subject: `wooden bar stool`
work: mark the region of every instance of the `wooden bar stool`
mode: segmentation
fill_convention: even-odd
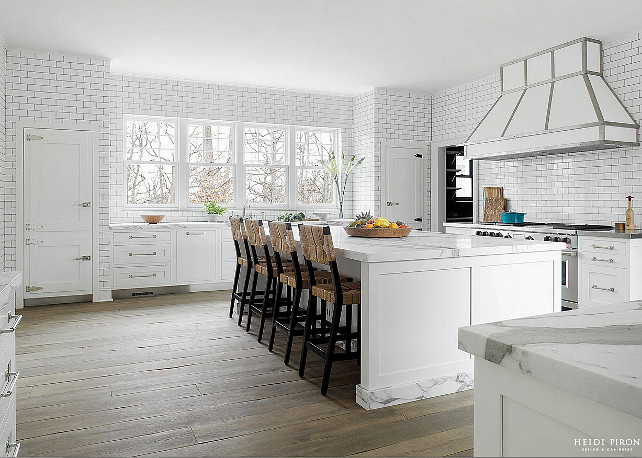
[[[235,301],[243,302],[249,294],[248,290],[251,273],[251,269],[247,268],[248,264],[248,260],[246,259],[247,251],[245,255],[242,252],[242,245],[247,243],[240,226],[243,224],[242,218],[233,216],[230,219],[230,224],[237,260],[234,277],[231,298],[229,317],[232,318],[234,309]],[[244,286],[242,291],[237,291],[240,277],[241,267],[247,267],[244,282]]]
[[[230,317],[232,316],[233,310],[234,299],[240,300],[238,325],[242,327],[242,320],[244,313],[245,305],[249,303],[255,304],[262,303],[265,294],[265,290],[258,290],[254,289],[254,294],[252,297],[252,292],[248,292],[250,277],[254,271],[255,259],[252,255],[251,247],[249,243],[249,239],[246,225],[242,218],[237,218],[238,222],[237,237],[239,238],[237,252],[237,271],[242,267],[246,267],[246,272],[243,290],[242,294],[233,297],[230,312]],[[264,257],[257,257],[255,262],[264,262]],[[245,255],[242,254],[241,245],[241,241],[243,245]],[[234,235],[234,227],[232,230]]]
[[[331,234],[329,226],[317,226],[299,225],[299,231],[304,257],[309,279],[309,292],[311,297],[321,299],[322,303],[329,302],[333,304],[333,312],[328,334],[322,332],[320,336],[313,336],[312,328],[316,313],[316,304],[308,307],[304,329],[302,354],[299,369],[300,377],[304,376],[307,353],[310,350],[322,357],[325,362],[321,391],[322,395],[326,395],[333,361],[353,359],[359,360],[360,348],[360,334],[361,297],[360,282],[352,282],[342,281],[338,268]],[[313,273],[312,262],[329,265],[332,281],[328,284],[317,283]],[[352,331],[352,304],[357,304],[358,314],[357,332]],[[345,351],[338,353],[334,352],[338,341],[345,341]],[[345,305],[345,326],[340,326],[340,318]],[[357,352],[352,351],[352,340],[357,340]],[[322,315],[321,320],[325,321],[326,317]]]
[[[284,330],[288,334],[284,361],[285,365],[289,363],[294,335],[303,335],[303,327],[298,327],[305,322],[306,313],[300,306],[302,292],[309,288],[308,274],[306,266],[299,264],[299,259],[294,239],[291,223],[269,222],[271,244],[274,250],[274,262],[277,272],[277,292],[275,298],[280,298],[284,284],[288,289],[288,299],[285,303],[287,309],[281,310],[281,302],[275,301],[272,325],[268,350],[273,351],[275,336],[277,328]],[[314,270],[314,274],[316,283],[331,283],[331,271]],[[289,288],[294,290],[293,301],[289,300]],[[290,269],[287,268],[288,264],[288,256]]]
[[[271,297],[277,300],[282,300],[277,296],[276,287],[276,271],[271,258],[267,239],[263,225],[262,220],[246,220],[246,225],[251,255],[253,262],[253,272],[246,329],[249,333],[253,313],[259,316],[260,322],[257,341],[261,342],[262,340],[266,317],[273,315],[274,306],[270,299]],[[266,277],[266,284],[263,299],[259,305],[255,298],[258,279],[259,275]],[[283,268],[287,270],[292,270],[291,263],[284,263]],[[263,252],[262,258],[257,254]]]

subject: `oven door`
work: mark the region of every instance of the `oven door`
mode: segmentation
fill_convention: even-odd
[[[561,282],[562,290],[562,307],[566,308],[575,309],[578,307],[578,254],[577,249],[567,249],[562,251],[562,278]]]

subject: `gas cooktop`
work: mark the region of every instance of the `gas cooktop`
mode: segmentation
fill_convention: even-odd
[[[613,226],[604,225],[582,224],[553,223],[535,222],[512,223],[490,222],[488,223],[481,223],[479,224],[506,227],[521,227],[544,226],[550,227],[554,229],[578,231],[607,231],[613,229]]]

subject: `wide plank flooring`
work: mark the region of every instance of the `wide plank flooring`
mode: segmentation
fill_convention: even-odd
[[[266,344],[256,342],[258,319],[249,334],[228,317],[229,292],[222,291],[94,303],[25,307],[16,342],[17,363],[21,374],[17,396],[17,432],[23,456],[136,456],[149,454],[172,456],[444,456],[451,455],[472,456],[473,436],[473,399],[470,391],[367,412],[355,404],[355,385],[359,379],[359,369],[355,361],[336,362],[327,398],[320,395],[321,359],[310,353],[305,379],[299,378],[297,367],[301,341],[296,339],[291,368],[283,364],[284,333],[278,333],[274,353],[268,353]]]

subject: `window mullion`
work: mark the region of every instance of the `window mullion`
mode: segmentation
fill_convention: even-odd
[[[235,154],[236,172],[236,191],[238,198],[236,199],[237,203],[237,208],[242,209],[246,204],[246,183],[244,155],[244,145],[243,141],[244,135],[244,124],[240,122],[235,124],[233,149]]]
[[[297,209],[297,180],[296,157],[296,127],[292,126],[288,128],[287,147],[286,154],[288,159],[287,163],[289,164],[288,171],[288,181],[287,185],[288,195],[288,203],[290,208]]]

